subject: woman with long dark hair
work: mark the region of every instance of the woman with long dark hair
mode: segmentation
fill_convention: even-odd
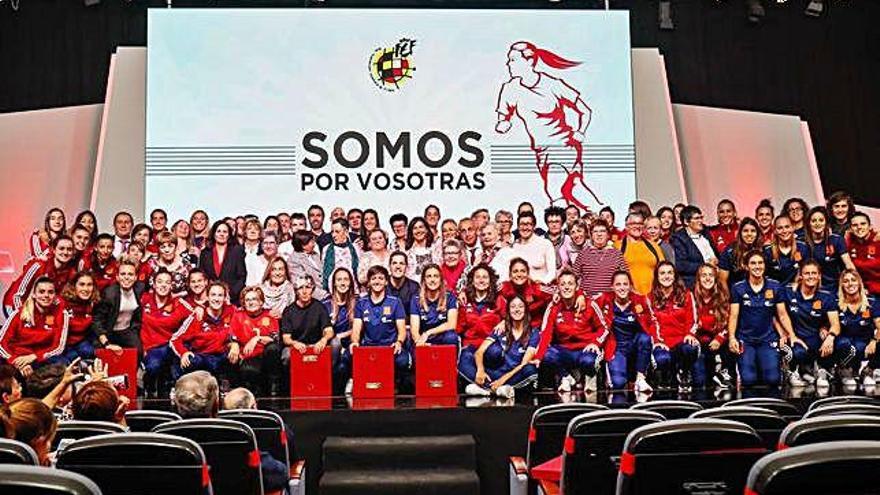
[[[545,311],[552,298],[552,294],[541,284],[530,278],[530,268],[528,262],[521,258],[517,257],[511,260],[509,264],[509,279],[502,284],[498,292],[497,306],[503,316],[507,310],[505,303],[515,295],[519,295],[526,302],[531,319],[530,326],[534,328],[539,328]]]
[[[700,345],[696,337],[698,327],[696,305],[692,293],[686,288],[676,272],[673,264],[665,260],[658,264],[655,270],[654,279],[649,299],[658,323],[660,337],[665,347],[655,347],[653,354],[657,368],[661,375],[666,375],[666,371],[675,371],[679,390],[686,393],[691,390],[694,365],[699,355]],[[668,382],[669,376],[662,376]]]
[[[531,386],[536,382],[538,370],[532,363],[538,346],[540,337],[538,329],[529,325],[530,318],[525,300],[516,294],[504,303],[509,309],[503,322],[498,325],[493,333],[483,341],[474,353],[462,354],[459,363],[459,372],[470,384],[464,389],[467,395],[489,395],[493,393],[501,397],[513,398],[516,390]]]
[[[473,353],[480,344],[492,333],[494,329],[502,320],[502,316],[497,304],[498,275],[490,265],[483,263],[474,266],[467,275],[466,285],[459,298],[458,331],[461,339],[462,353],[467,352]]]
[[[827,388],[830,384],[832,365],[842,357],[839,351],[835,357],[835,341],[840,333],[839,315],[835,295],[821,290],[821,267],[816,261],[810,260],[801,265],[795,286],[786,286],[783,295],[797,340],[789,343],[791,373],[789,377],[789,384],[794,387],[802,387],[807,384],[815,383],[817,387]]]
[[[408,260],[407,265],[407,276],[415,281],[420,277],[422,269],[427,265],[433,263],[438,264],[442,262],[441,243],[435,242],[435,238],[426,220],[422,217],[415,217],[410,220],[407,231],[407,240],[405,246]]]
[[[67,282],[76,272],[76,261],[73,256],[75,251],[73,240],[65,234],[61,234],[52,241],[50,258],[30,258],[24,266],[21,273],[9,286],[3,298],[3,307],[4,315],[8,318],[14,310],[20,309],[39,278],[46,277],[53,281],[55,288],[55,294],[60,293]]]
[[[828,215],[824,207],[814,207],[808,214],[807,236],[805,241],[811,252],[811,259],[817,261],[822,271],[822,283],[821,288],[832,293],[836,293],[840,274],[843,269],[855,269],[842,236],[832,233],[829,227]]]
[[[700,344],[701,350],[694,367],[694,386],[700,388],[707,386],[713,380],[721,388],[729,388],[733,383],[732,377],[735,370],[735,365],[727,345],[730,296],[727,287],[721,283],[718,274],[718,268],[709,264],[704,264],[698,269],[696,283],[694,289],[694,297],[697,308],[697,327],[696,337]],[[715,366],[720,357],[720,368]]]
[[[229,288],[230,303],[237,305],[239,300],[239,294],[244,287],[247,274],[244,251],[241,245],[233,241],[233,233],[229,225],[222,221],[216,221],[212,227],[210,237],[207,248],[203,249],[200,255],[199,267],[203,270],[209,280],[220,280],[226,283]]]
[[[755,219],[759,227],[759,233],[761,240],[762,246],[770,244],[773,240],[775,232],[774,231],[774,226],[775,210],[770,200],[766,198],[760,201],[755,211]]]
[[[285,308],[295,301],[295,293],[289,272],[287,263],[282,257],[275,257],[268,264],[262,279],[261,287],[264,298],[264,306],[270,313],[273,318],[280,319]]]
[[[809,207],[803,199],[799,198],[790,198],[783,203],[782,211],[782,215],[787,216],[791,221],[795,236],[798,240],[805,241],[807,229],[806,226],[806,215]]]
[[[413,344],[417,346],[433,344],[440,345],[458,345],[459,341],[457,333],[458,310],[457,299],[453,293],[447,289],[446,285],[439,266],[435,264],[429,264],[422,270],[419,293],[410,301],[410,327]]]
[[[30,253],[32,257],[43,257],[47,256],[51,245],[54,240],[61,235],[65,235],[67,230],[65,214],[60,208],[54,207],[47,211],[42,226],[34,231],[31,236],[29,244]]]
[[[99,232],[96,215],[90,210],[83,210],[76,215],[73,225],[81,225],[90,231],[91,243],[93,246],[99,234]]]
[[[352,325],[355,316],[355,308],[358,298],[356,286],[352,273],[346,267],[337,267],[332,274],[329,287],[330,293],[323,303],[327,309],[334,331],[336,340],[340,348],[349,348]]]
[[[760,227],[754,219],[745,216],[739,223],[739,228],[735,241],[731,244],[720,254],[718,262],[720,280],[730,288],[736,283],[745,279],[747,275],[743,260],[744,254],[756,250],[761,250],[763,245],[760,233]]]
[[[90,271],[94,276],[97,289],[99,294],[110,285],[115,282],[118,271],[118,260],[113,255],[114,240],[112,235],[107,233],[102,233],[97,238],[94,248],[89,250],[89,255],[85,257],[80,261],[79,266],[80,271]]]
[[[93,314],[95,306],[100,298],[95,279],[91,272],[81,272],[76,274],[65,286],[61,293],[61,298],[69,319],[68,331],[65,346],[64,359],[69,363],[78,358],[85,360],[93,359],[95,355],[95,348],[94,344],[96,339]]]

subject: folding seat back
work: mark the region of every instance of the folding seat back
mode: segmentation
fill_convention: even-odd
[[[742,493],[750,467],[759,458],[768,452],[760,436],[748,425],[732,421],[716,419],[687,419],[668,421],[639,427],[630,434],[624,444],[617,484],[617,495],[714,493],[731,494]]]
[[[22,442],[10,439],[6,439],[0,438],[0,464],[29,465],[39,465],[38,458],[34,450],[28,445]]]
[[[784,400],[776,398],[747,398],[729,401],[721,405],[721,407],[730,407],[743,406],[756,407],[768,409],[775,411],[780,414],[783,418],[790,422],[795,421],[801,418],[802,414],[801,410],[793,404]]]
[[[838,415],[834,416],[823,416],[805,419],[792,423],[785,428],[780,436],[778,448],[780,450],[790,447],[833,441],[867,440],[880,441],[880,417],[861,415]]]
[[[244,423],[227,419],[186,419],[158,425],[153,432],[180,436],[195,441],[204,451],[210,470],[211,484],[216,495],[261,495],[263,490],[262,485],[260,455],[253,430]]]
[[[64,442],[65,444],[72,441],[99,435],[118,433],[125,433],[127,430],[121,425],[114,423],[99,421],[65,421],[59,422],[56,434],[53,443],[53,450],[55,450]]]
[[[696,412],[690,417],[694,419],[706,418],[723,419],[744,423],[752,427],[762,438],[766,447],[771,450],[776,448],[781,432],[789,423],[778,413],[770,409],[746,406],[734,406],[730,407],[717,407]]]
[[[620,457],[626,437],[636,428],[649,424],[662,422],[666,419],[659,413],[651,411],[630,410],[619,410],[596,411],[580,415],[572,419],[568,427],[563,454],[561,484],[562,492],[570,495],[591,494],[613,494],[615,490]]]
[[[38,466],[0,465],[0,493],[6,493],[18,495],[101,495],[102,491],[94,482],[83,476],[73,472]]]
[[[576,416],[592,411],[607,410],[605,406],[587,403],[570,403],[544,406],[535,411],[531,419],[528,440],[526,463],[529,469],[556,457],[561,454],[569,422]]]
[[[168,422],[182,419],[178,414],[169,411],[149,410],[139,410],[135,411],[126,411],[125,416],[126,423],[131,432],[151,432],[155,426]]]
[[[843,404],[837,404],[829,405],[813,409],[809,411],[804,415],[804,419],[836,415],[867,415],[880,417],[880,405],[875,405],[854,403],[852,404],[845,403]]]
[[[248,409],[238,409],[221,411],[220,418],[239,421],[249,426],[254,433],[259,450],[268,452],[276,459],[290,466],[292,445],[288,445],[288,432],[285,424],[280,415],[272,411]]]
[[[637,410],[643,410],[656,412],[664,416],[666,420],[683,419],[688,418],[695,412],[704,409],[698,403],[689,401],[677,400],[658,400],[634,404],[630,409]]]
[[[835,396],[822,398],[817,400],[809,405],[808,412],[816,409],[833,405],[838,405],[849,404],[853,405],[857,404],[880,405],[880,401],[872,397],[852,395],[845,395],[841,396]]]
[[[95,482],[105,494],[150,495],[165,493],[179,495],[211,495],[210,479],[203,451],[194,441],[181,437],[149,433],[129,433],[124,435],[114,434],[97,436],[75,441],[58,453],[57,467],[84,475]]]
[[[750,471],[745,491],[746,495],[801,495],[805,493],[814,493],[828,495],[862,495],[878,493],[876,474],[880,469],[880,442],[872,441],[842,441],[800,446],[773,453],[757,461]]]

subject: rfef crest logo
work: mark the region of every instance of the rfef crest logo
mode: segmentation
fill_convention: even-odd
[[[379,88],[391,92],[398,90],[412,77],[415,70],[412,54],[417,40],[403,38],[392,47],[379,47],[372,54],[369,61],[369,69],[372,80]]]

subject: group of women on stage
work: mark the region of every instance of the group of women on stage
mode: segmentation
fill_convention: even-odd
[[[168,228],[165,212],[155,209],[148,224],[133,225],[132,216],[122,211],[113,219],[113,233],[99,233],[96,215],[82,211],[69,229],[63,211],[53,207],[31,238],[29,259],[2,299],[6,320],[0,332],[0,357],[26,376],[39,366],[93,358],[96,347],[138,349],[147,396],[157,395],[170,380],[192,370],[205,370],[269,393],[277,393],[292,353],[327,349],[333,356],[334,384],[340,392],[350,378],[352,348],[359,346],[390,346],[394,349],[396,373],[402,387],[415,366],[413,347],[450,344],[460,348],[458,367],[467,394],[508,396],[539,383],[567,392],[575,388],[650,391],[655,387],[725,387],[830,385],[837,378],[846,386],[873,386],[880,377],[880,304],[880,240],[867,215],[855,211],[848,195],[832,195],[827,205],[809,208],[802,199],[787,200],[778,216],[767,199],[757,206],[754,218],[738,218],[733,202],[718,203],[718,225],[702,229],[702,212],[694,206],[662,207],[654,215],[643,201],[632,203],[624,229],[618,230],[608,209],[598,217],[573,207],[546,210],[547,234],[535,228],[532,205],[522,204],[516,225],[509,212],[499,211],[493,223],[483,208],[467,219],[442,222],[438,207],[429,205],[424,217],[391,216],[391,236],[381,229],[376,211],[333,209],[330,232],[324,232],[323,208],[313,205],[307,212],[256,218],[227,218],[211,224],[202,210]],[[625,264],[642,242],[638,280]],[[552,245],[558,261],[531,258],[544,244]]]

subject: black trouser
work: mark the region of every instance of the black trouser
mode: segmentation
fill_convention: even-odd
[[[139,334],[133,329],[130,328],[125,330],[115,330],[111,331],[106,334],[109,343],[125,348],[136,348],[138,355],[138,361],[141,361],[143,357],[143,351]]]
[[[249,388],[256,386],[263,388],[268,384],[268,381],[277,381],[281,385],[281,359],[280,361],[281,348],[278,343],[272,342],[265,346],[261,355],[249,358],[242,361],[240,371],[242,379]]]

